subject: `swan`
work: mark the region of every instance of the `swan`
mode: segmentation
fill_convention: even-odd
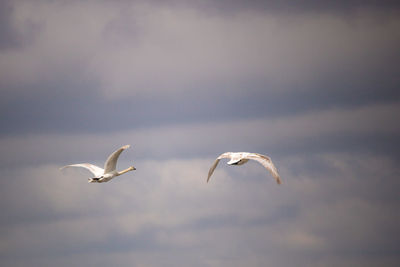
[[[281,180],[276,168],[269,157],[261,154],[256,153],[242,152],[226,152],[217,157],[217,158],[209,170],[208,175],[207,182],[209,181],[211,176],[213,173],[219,162],[221,158],[226,158],[230,159],[227,163],[227,164],[232,165],[240,165],[244,164],[250,160],[251,159],[256,161],[262,164],[273,176],[278,184],[281,184]]]
[[[107,182],[114,178],[114,177],[119,176],[130,171],[136,170],[136,168],[132,166],[119,172],[116,171],[116,167],[117,161],[121,153],[126,149],[130,147],[130,145],[125,145],[120,148],[114,152],[108,157],[106,161],[103,169],[95,165],[88,163],[73,164],[64,166],[59,169],[61,170],[68,167],[81,167],[86,169],[93,173],[96,176],[93,178],[89,178],[87,183],[100,183]]]

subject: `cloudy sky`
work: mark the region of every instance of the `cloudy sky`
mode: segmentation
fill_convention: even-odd
[[[400,5],[393,1],[300,1],[182,1],[178,0],[158,1],[10,1],[0,1],[0,209],[0,266],[312,266],[399,266],[400,260],[400,154],[398,117],[400,113]],[[89,173],[84,170],[59,171],[59,167],[67,164],[89,162],[102,166],[108,154],[126,143],[132,147],[121,154],[118,166],[121,170],[133,164],[138,169],[105,184],[87,184]],[[229,166],[222,161],[207,185],[206,178],[209,167],[219,154],[228,151],[251,151],[271,156],[281,175],[284,184],[279,187],[261,165],[252,161],[241,167]]]

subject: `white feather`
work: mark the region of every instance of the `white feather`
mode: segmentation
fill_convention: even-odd
[[[245,164],[249,160],[251,159],[256,161],[263,165],[273,176],[278,184],[282,184],[280,177],[276,168],[269,157],[261,154],[256,153],[242,152],[226,152],[217,157],[217,158],[213,164],[210,168],[208,173],[207,182],[209,181],[211,176],[213,173],[219,162],[221,158],[226,158],[230,159],[227,163],[227,164],[232,165],[240,165]]]
[[[135,170],[135,167],[132,166],[122,171],[118,172],[116,171],[116,167],[118,159],[121,153],[126,149],[130,147],[130,145],[125,145],[114,152],[108,157],[106,161],[103,169],[95,165],[88,163],[84,163],[68,165],[59,169],[61,170],[67,167],[81,167],[87,169],[92,172],[96,176],[93,178],[89,178],[89,183],[97,182],[98,183],[106,182],[110,180],[115,177],[130,171]]]

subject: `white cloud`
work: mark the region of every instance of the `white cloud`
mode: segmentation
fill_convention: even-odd
[[[157,160],[161,158],[210,157],[215,157],[226,151],[245,150],[265,148],[280,150],[284,147],[294,147],[303,143],[309,144],[315,139],[323,139],[327,145],[331,144],[331,137],[342,137],[344,143],[347,137],[356,136],[387,136],[399,134],[399,129],[395,115],[399,113],[399,104],[387,105],[372,105],[359,108],[345,109],[334,109],[316,113],[310,113],[278,118],[268,118],[215,123],[200,123],[143,128],[125,131],[94,134],[35,134],[0,138],[0,142],[2,149],[2,164],[28,164],[51,161],[64,165],[71,163],[91,160],[93,164],[103,165],[108,154],[119,146],[125,144],[132,144],[131,148],[124,153],[120,160],[130,159],[136,160],[153,158]],[[269,150],[256,152],[268,154]]]
[[[374,104],[344,109],[338,107],[277,117],[263,117],[214,122],[186,119],[192,123],[151,127],[133,126],[127,130],[103,131],[96,133],[47,133],[0,136],[2,178],[0,182],[0,265],[13,266],[161,266],[339,266],[398,265],[396,234],[400,219],[396,212],[399,170],[397,158],[381,153],[373,154],[374,149],[352,149],[356,146],[379,145],[382,139],[399,136],[397,117],[400,103]],[[307,12],[290,15],[245,11],[217,16],[213,13],[200,12],[191,5],[175,6],[136,2],[132,4],[90,1],[82,2],[31,2],[17,1],[12,24],[22,32],[26,21],[37,25],[38,32],[28,45],[0,52],[1,89],[5,99],[31,95],[48,96],[46,90],[67,90],[57,84],[61,80],[93,80],[100,84],[89,93],[106,98],[134,97],[138,95],[183,99],[177,95],[203,90],[224,92],[224,96],[234,94],[245,99],[256,90],[296,92],[314,90],[310,83],[324,80],[330,75],[356,83],[377,77],[383,82],[383,68],[397,47],[399,19],[391,15],[377,24],[375,15],[363,10],[347,21],[329,13],[315,15]],[[118,165],[121,169],[132,164],[138,169],[106,184],[87,184],[89,173],[76,170],[58,171],[61,165],[88,161],[101,166],[109,153],[124,144],[132,144],[131,148],[122,154]],[[208,169],[218,154],[229,150],[234,151],[247,150],[268,154],[277,166],[285,184],[279,187],[259,163],[251,162],[241,167],[228,166],[221,161],[209,184],[205,182]],[[249,108],[254,100],[250,100],[238,110]],[[371,137],[373,145],[362,141]],[[69,88],[74,93],[83,88]]]
[[[319,163],[312,157],[283,158],[281,169],[288,183],[278,186],[258,164],[249,164],[239,167],[221,165],[213,180],[207,184],[204,176],[209,166],[209,161],[205,159],[141,161],[137,171],[117,178],[106,184],[87,184],[85,174],[72,173],[62,174],[53,165],[24,168],[11,172],[16,179],[13,184],[2,183],[1,203],[9,203],[2,211],[7,215],[26,214],[10,223],[3,221],[1,235],[3,240],[0,253],[11,259],[20,255],[25,255],[19,261],[59,263],[64,266],[83,261],[92,264],[106,265],[112,262],[125,266],[133,262],[139,266],[173,265],[195,261],[197,265],[214,266],[230,264],[235,267],[245,264],[261,266],[269,260],[277,267],[297,263],[301,266],[318,266],[319,259],[309,260],[310,255],[321,255],[329,262],[342,262],[352,261],[356,265],[364,262],[358,251],[377,251],[374,261],[391,261],[380,255],[381,248],[394,249],[397,242],[387,234],[396,229],[399,218],[392,213],[397,204],[391,199],[381,199],[397,182],[393,174],[398,175],[399,170],[389,158],[354,154],[330,154],[319,155],[333,171],[320,170],[321,178],[315,173],[313,165]],[[376,196],[364,194],[373,189],[376,183],[382,184]],[[49,208],[52,215],[39,220],[34,214],[46,214]],[[301,173],[296,171],[295,165],[303,165]],[[347,252],[353,257],[343,258],[339,255]],[[348,163],[353,157],[359,160]],[[376,177],[378,171],[382,176]]]

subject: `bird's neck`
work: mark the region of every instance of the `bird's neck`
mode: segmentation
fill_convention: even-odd
[[[130,167],[126,169],[119,172],[118,171],[118,176],[133,170],[135,169],[132,167]]]

